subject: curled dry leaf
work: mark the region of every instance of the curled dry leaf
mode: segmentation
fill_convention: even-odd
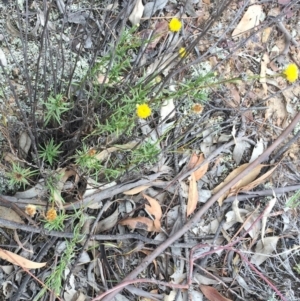
[[[162,212],[161,207],[157,200],[148,196],[144,194],[143,193],[143,197],[150,203],[150,206],[146,204],[145,207],[145,208],[148,213],[149,214],[154,216],[156,218],[154,219],[160,220],[162,216]]]
[[[39,263],[31,261],[23,257],[11,252],[6,250],[0,249],[0,258],[1,258],[11,263],[26,269],[35,269],[43,267],[47,264],[46,262],[42,263]]]
[[[110,229],[115,226],[118,220],[119,211],[118,207],[114,212],[114,213],[99,222],[96,227],[95,233],[100,233]]]
[[[264,242],[261,240],[258,241],[255,250],[256,254],[253,255],[250,262],[256,265],[257,266],[261,265],[272,253],[275,249],[276,251],[276,246],[279,239],[279,236],[274,236],[272,237],[266,237],[264,240]]]
[[[208,300],[211,301],[232,301],[232,300],[227,298],[223,296],[214,288],[210,286],[200,285],[200,288],[203,293]]]
[[[153,221],[151,219],[144,217],[137,217],[135,218],[128,218],[121,221],[120,224],[123,225],[127,226],[132,229],[140,229],[145,230],[149,232],[160,232],[155,226]]]
[[[150,204],[150,206],[146,204],[145,207],[145,211],[146,209],[147,213],[154,216],[154,224],[155,232],[160,232],[161,226],[160,220],[162,216],[162,212],[161,207],[157,200],[154,199],[148,196],[143,194],[143,197],[147,199],[147,200]]]
[[[189,192],[188,196],[187,211],[187,216],[188,216],[194,212],[196,208],[198,201],[198,189],[196,180],[195,175],[196,174],[192,173],[190,179]]]

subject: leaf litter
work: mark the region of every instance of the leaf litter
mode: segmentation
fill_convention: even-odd
[[[149,136],[162,152],[159,166],[151,166],[151,172],[160,172],[160,182],[155,180],[118,191],[120,187],[149,176],[147,163],[143,164],[144,174],[133,173],[116,181],[103,179],[97,181],[85,175],[75,166],[63,167],[55,172],[61,176],[51,195],[57,207],[64,211],[66,201],[82,203],[87,196],[91,201],[84,209],[86,215],[92,217],[85,232],[94,236],[92,241],[94,264],[90,266],[89,259],[80,261],[81,267],[75,266],[75,271],[66,270],[66,288],[63,293],[64,299],[79,301],[94,298],[110,282],[119,283],[132,269],[140,264],[142,257],[150,254],[156,247],[155,240],[162,242],[184,225],[208,200],[260,156],[277,135],[289,122],[291,117],[297,110],[293,97],[299,94],[295,88],[290,88],[290,94],[270,96],[286,85],[275,77],[274,52],[284,50],[285,44],[273,47],[269,38],[282,33],[271,23],[260,31],[260,27],[265,21],[264,13],[271,8],[266,4],[258,5],[254,3],[240,11],[241,4],[231,3],[230,8],[211,29],[215,33],[228,26],[228,20],[233,20],[234,14],[239,14],[228,33],[217,43],[207,37],[193,48],[194,53],[183,59],[187,63],[210,48],[215,63],[225,75],[239,76],[243,70],[250,77],[261,76],[251,87],[250,82],[228,86],[226,91],[210,90],[213,99],[204,104],[204,114],[194,118],[188,109],[180,109],[176,97],[167,97],[157,104],[155,119],[138,121],[142,129],[130,140],[116,139],[117,143],[106,143],[112,137],[98,137],[99,141],[93,140],[92,145],[97,151],[93,155],[102,165],[103,170],[115,159],[125,160],[119,150],[133,151],[139,146],[140,135]],[[222,246],[228,246],[237,239],[241,239],[237,248],[244,254],[249,255],[251,263],[260,268],[262,273],[267,275],[269,264],[268,258],[272,257],[274,268],[280,276],[278,252],[285,251],[279,240],[283,239],[280,214],[274,215],[284,209],[284,231],[295,238],[292,224],[297,225],[297,213],[284,206],[284,195],[271,195],[267,198],[250,196],[261,190],[266,190],[280,179],[277,171],[292,176],[292,172],[279,164],[271,167],[266,163],[257,166],[219,198],[218,203],[208,209],[201,221],[170,247],[171,253],[162,252],[140,276],[145,279],[147,273],[158,280],[180,284],[188,279],[190,249],[200,244],[207,244],[197,254],[215,250],[201,262],[202,272],[197,271],[192,275],[199,285],[188,291],[170,289],[158,284],[153,295],[148,295],[152,287],[145,284],[136,290],[127,289],[134,297],[121,293],[115,296],[115,300],[132,300],[139,297],[143,300],[174,300],[185,300],[189,297],[195,300],[233,300],[237,291],[250,300],[255,295],[249,287],[257,287],[257,293],[267,300],[270,287],[266,284],[258,286],[255,274],[243,259],[239,256],[231,257],[233,250],[216,250]],[[140,55],[145,68],[140,72],[150,76],[156,73],[166,77],[176,69],[179,61],[178,48],[187,41],[185,36],[168,33],[168,23],[173,16],[178,16],[178,9],[172,1],[156,1],[146,3],[138,0],[133,2],[128,17],[131,25],[140,24],[139,36],[150,40]],[[210,13],[210,1],[204,1],[200,8],[198,1],[189,1],[185,8],[187,15],[183,15],[184,35],[199,35],[198,28]],[[219,156],[197,168],[219,147],[232,140],[230,130],[226,123],[239,129],[242,116],[245,109],[253,110],[254,118],[247,120],[244,134],[250,141],[242,141],[235,131],[233,136],[234,146],[220,151]],[[47,176],[30,188],[16,193],[14,197],[21,203],[27,200],[34,202],[43,201],[39,211],[48,206],[45,200]],[[33,142],[27,132],[23,131],[16,143],[19,149],[19,155],[12,151],[7,152],[13,160],[28,160]],[[28,269],[40,268],[44,265],[3,249],[1,259]],[[84,26],[97,27],[96,18],[80,13],[72,14],[69,10],[66,21],[70,24],[77,24],[84,32]],[[221,58],[237,46],[236,40],[246,38],[242,55],[227,61]],[[7,219],[23,226],[24,222],[16,212],[3,207],[4,215],[0,219]],[[172,80],[171,84],[164,91],[164,96],[176,91],[180,85]],[[190,114],[190,123],[177,125],[177,117]],[[107,1],[105,10],[113,12],[123,8]],[[267,111],[260,111],[256,100],[266,98]],[[96,235],[106,235],[104,252],[99,246]],[[190,74],[183,72],[177,75],[184,84]],[[109,195],[97,202],[98,194],[109,189]],[[261,57],[257,55],[262,47],[261,43],[269,45]],[[91,39],[84,47],[87,53],[95,41]],[[229,290],[225,284],[225,275],[233,282]],[[109,235],[119,236],[112,243],[108,243]],[[235,200],[229,205],[226,201],[229,196],[235,196]],[[172,156],[164,150],[166,145],[170,146]],[[247,201],[239,201],[239,196],[248,196]],[[91,234],[92,225],[99,213],[99,217]],[[51,263],[55,260],[49,254],[46,261]],[[20,248],[26,240],[20,235]],[[64,249],[57,257],[58,261],[67,247],[66,243]],[[193,98],[190,94],[180,104]],[[174,153],[178,156],[179,163],[177,168]],[[40,13],[41,22],[45,24],[44,15]],[[274,279],[275,285],[281,288],[281,283]],[[141,236],[147,239],[142,244],[139,240]],[[71,228],[66,228],[64,233],[73,232]],[[288,277],[293,277],[293,272],[287,272]],[[94,279],[103,279],[101,285]],[[226,97],[232,97],[233,102],[227,101]],[[8,54],[4,48],[2,58]],[[75,226],[78,221],[77,217],[72,222]],[[7,294],[7,287],[3,287],[3,292]],[[287,178],[282,186],[289,184]],[[290,47],[293,54],[298,51]],[[158,14],[150,20],[151,14]],[[278,4],[287,5],[282,0]],[[294,293],[291,288],[287,294]],[[298,32],[292,34],[298,38]],[[108,268],[114,268],[115,274]],[[112,26],[113,34],[117,33]],[[132,238],[123,239],[127,235]],[[292,31],[288,24],[287,29]]]

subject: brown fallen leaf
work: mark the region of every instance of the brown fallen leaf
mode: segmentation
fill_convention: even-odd
[[[206,163],[194,172],[195,178],[196,181],[200,180],[205,174],[206,173],[208,169],[209,163]],[[202,155],[201,153],[196,164],[196,166],[199,165],[205,160],[203,152]]]
[[[21,256],[6,250],[2,249],[0,249],[0,258],[1,258],[11,263],[26,269],[35,269],[43,267],[47,264],[46,262],[42,263],[39,263],[31,261]]]
[[[120,224],[123,225],[127,226],[132,229],[140,229],[145,230],[151,232],[160,232],[156,227],[151,219],[144,217],[138,217],[134,218],[128,218],[121,221]]]
[[[203,293],[208,300],[211,301],[232,301],[232,300],[227,298],[223,296],[214,288],[210,286],[200,285],[200,288]]]
[[[128,190],[124,192],[123,193],[123,194],[128,195],[134,195],[139,193],[145,190],[151,186],[147,185],[142,185],[137,187],[136,187],[130,190]]]
[[[244,177],[238,182],[228,191],[221,196],[218,200],[219,205],[221,206],[223,202],[223,201],[228,195],[232,195],[236,193],[240,190],[240,188],[245,186],[252,182],[258,175],[259,174],[261,170],[265,165],[261,164],[260,164],[253,169]],[[218,192],[221,189],[229,182],[238,175],[245,170],[249,164],[250,163],[247,163],[240,166],[234,170],[227,176],[223,182],[213,189],[212,193],[214,194]]]
[[[162,212],[161,207],[157,200],[148,196],[144,194],[143,193],[143,197],[150,203],[150,206],[146,204],[145,207],[145,208],[148,213],[149,214],[154,216],[156,220],[160,220],[162,216]]]
[[[150,206],[146,204],[145,207],[145,209],[149,215],[153,215],[155,217],[154,222],[154,226],[155,230],[152,231],[159,232],[161,231],[161,224],[160,220],[162,216],[162,212],[161,207],[157,200],[148,196],[144,194],[143,193],[143,197],[147,199],[147,200],[150,204]]]
[[[273,172],[277,167],[278,165],[276,166],[258,178],[254,181],[253,181],[247,185],[240,188],[240,191],[248,191],[253,189],[264,182]]]
[[[190,158],[189,163],[188,161],[187,168],[188,170],[193,169],[196,165],[199,159],[197,154],[193,153]]]
[[[196,208],[198,201],[198,189],[196,180],[195,175],[196,174],[192,173],[190,179],[189,192],[188,196],[187,211],[187,216],[188,216],[194,212]]]
[[[259,24],[261,15],[263,12],[262,6],[260,5],[251,5],[248,9],[235,29],[232,34],[232,37],[239,35],[253,28]]]

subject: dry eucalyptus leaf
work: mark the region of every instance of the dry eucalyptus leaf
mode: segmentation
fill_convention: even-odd
[[[99,222],[98,222],[95,233],[100,233],[110,229],[115,226],[118,220],[119,211],[118,207],[114,212],[114,213]]]
[[[265,147],[264,144],[264,142],[262,138],[256,143],[256,144],[252,152],[251,158],[249,162],[250,163],[257,159],[263,152]]]
[[[219,293],[216,289],[210,286],[200,285],[200,288],[203,293],[208,300],[211,301],[233,301],[230,299],[226,298]]]
[[[264,182],[273,172],[277,167],[278,165],[276,166],[252,182],[245,186],[242,186],[240,189],[240,191],[248,191],[253,189]]]
[[[196,181],[200,180],[206,173],[208,169],[209,163],[209,162],[205,164],[197,169],[194,173]],[[205,160],[203,152],[199,157],[196,163],[196,166],[199,165]]]
[[[132,12],[129,17],[129,20],[133,26],[139,24],[144,11],[144,6],[142,2],[142,0],[136,0],[136,3],[134,7]]]
[[[263,10],[261,5],[251,5],[248,9],[235,29],[232,34],[232,38],[243,33],[250,30],[259,24],[261,16],[262,16]]]
[[[120,222],[121,225],[127,226],[132,229],[140,229],[145,230],[150,232],[161,232],[156,230],[159,230],[155,227],[154,223],[151,219],[144,217],[136,217],[134,218],[129,218],[125,219]]]
[[[223,201],[228,195],[229,194],[235,194],[240,188],[245,186],[252,182],[258,175],[259,174],[261,170],[265,165],[260,164],[254,168],[245,176],[228,191],[221,196],[218,200],[220,206],[222,205]],[[229,182],[236,177],[241,173],[248,167],[249,163],[247,163],[240,166],[234,170],[227,176],[223,182],[213,189],[213,194],[217,193],[220,190]]]
[[[134,195],[139,193],[145,190],[151,186],[147,185],[141,185],[143,186],[139,186],[127,191],[123,192],[123,194],[128,195]]]
[[[253,255],[250,262],[256,265],[257,266],[261,265],[264,261],[266,261],[269,256],[269,254],[270,256],[275,249],[276,251],[276,246],[278,241],[280,237],[278,236],[275,236],[271,237],[266,237],[264,240],[264,244],[260,239],[257,243],[255,249],[256,254]]]
[[[174,99],[167,99],[162,103],[160,112],[161,116],[161,120],[163,120],[165,122],[170,119],[174,117],[175,115],[175,106],[173,100]]]
[[[247,142],[243,141],[237,141],[234,148],[233,153],[233,158],[237,165],[239,165],[243,155],[245,151],[249,146],[249,144]]]
[[[45,263],[39,263],[28,260],[25,258],[9,251],[2,249],[0,249],[0,258],[1,258],[11,263],[21,267],[24,268],[31,269],[35,269],[43,267],[48,263],[44,262]]]
[[[155,218],[155,220],[160,220],[162,216],[162,212],[161,207],[157,200],[148,196],[144,194],[143,193],[143,197],[150,203],[150,206],[146,204],[145,206],[145,210],[146,210],[148,214],[153,215]]]
[[[198,189],[196,180],[195,175],[196,174],[192,173],[190,179],[189,190],[187,208],[187,216],[191,215],[195,210],[198,202]]]
[[[19,141],[19,148],[21,151],[22,157],[25,159],[31,146],[32,141],[31,140],[28,134],[24,130],[20,136]]]
[[[272,210],[276,202],[276,197],[275,197],[269,201],[264,211],[262,219],[262,223],[261,236],[262,243],[264,243],[265,228],[266,226],[268,216]]]

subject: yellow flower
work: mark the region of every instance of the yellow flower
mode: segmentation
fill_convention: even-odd
[[[141,118],[145,119],[151,115],[151,108],[147,105],[149,104],[140,104],[142,105],[137,105],[137,108],[136,113],[139,118]]]
[[[55,220],[57,216],[57,213],[55,209],[54,208],[50,208],[52,209],[49,209],[46,215],[46,219],[50,222]]]
[[[170,31],[175,32],[181,31],[180,30],[182,26],[182,25],[181,21],[177,18],[172,18],[169,24],[169,27]]]
[[[182,58],[186,56],[187,52],[185,48],[183,47],[182,46],[179,50],[179,54],[181,58],[182,56]]]
[[[36,206],[34,205],[28,204],[25,209],[25,213],[29,215],[31,217],[33,217],[36,213]]]
[[[283,73],[288,81],[291,82],[295,82],[298,78],[298,68],[296,64],[289,64],[283,72]]]

